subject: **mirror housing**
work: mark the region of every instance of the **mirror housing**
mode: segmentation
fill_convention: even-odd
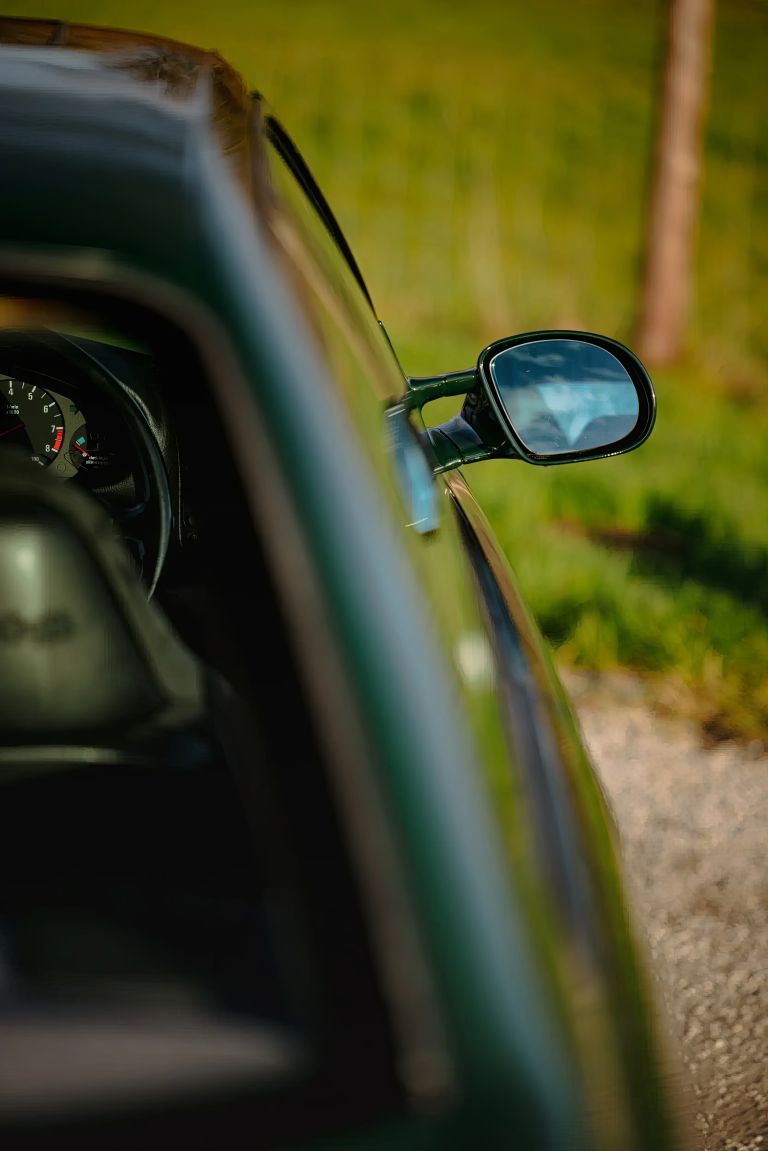
[[[494,342],[482,351],[475,370],[409,380],[408,407],[419,408],[439,397],[466,394],[460,414],[441,426],[428,429],[427,434],[434,455],[436,472],[489,458],[518,458],[537,465],[551,465],[618,455],[637,448],[651,433],[656,409],[653,385],[644,366],[628,348],[612,339],[590,333],[570,331],[543,331],[523,334]]]

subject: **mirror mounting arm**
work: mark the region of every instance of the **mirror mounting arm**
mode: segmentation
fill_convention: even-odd
[[[437,426],[428,428],[426,432],[434,461],[433,474],[439,474],[472,463],[508,454],[508,450],[505,444],[492,445],[482,438],[469,422],[465,419],[462,413]]]
[[[508,448],[496,419],[483,395],[481,381],[477,368],[427,377],[407,377],[408,391],[402,401],[408,410],[421,410],[427,403],[447,397],[464,396],[465,400],[461,413],[444,423],[426,429],[425,434],[433,464],[434,475],[445,472],[469,463],[509,454]]]
[[[443,374],[438,376],[416,377],[406,377],[408,389],[403,401],[410,410],[420,409],[430,402],[446,397],[465,395],[479,387],[479,379],[476,367],[467,370]]]

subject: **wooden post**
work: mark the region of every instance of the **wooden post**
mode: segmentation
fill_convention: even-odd
[[[639,321],[635,345],[641,357],[654,366],[670,363],[680,356],[690,304],[693,252],[699,201],[702,138],[710,65],[714,0],[669,0],[666,61],[656,144]]]

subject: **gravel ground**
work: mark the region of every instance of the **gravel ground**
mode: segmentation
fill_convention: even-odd
[[[639,685],[628,679],[611,682],[567,679],[582,729],[616,816],[636,909],[647,934],[657,976],[692,1079],[699,1113],[696,1122],[706,1150],[768,1148],[768,761],[764,746],[703,748],[694,727],[653,715]]]

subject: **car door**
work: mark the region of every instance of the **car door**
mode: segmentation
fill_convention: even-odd
[[[295,273],[333,365],[333,378],[340,397],[358,429],[401,526],[400,541],[428,593],[431,617],[472,727],[486,790],[496,813],[531,947],[546,967],[550,994],[569,1001],[565,1013],[593,1120],[602,1133],[631,1132],[660,1146],[669,1138],[669,1117],[657,1076],[662,1041],[656,1033],[656,1013],[624,898],[610,813],[583,745],[578,728],[543,641],[521,600],[510,567],[460,472],[434,479],[419,434],[423,429],[401,402],[408,384],[376,316],[356,262],[328,206],[290,138],[267,110],[264,119],[269,159],[265,177],[273,238]]]

